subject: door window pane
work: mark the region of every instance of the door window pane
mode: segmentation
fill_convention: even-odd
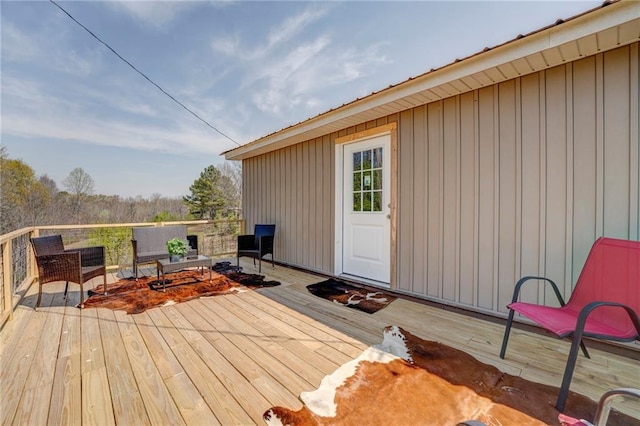
[[[373,150],[373,168],[382,168],[383,164],[382,152],[382,148],[377,148]]]
[[[383,147],[353,153],[353,212],[382,212],[382,208],[384,197],[383,190]]]
[[[362,207],[362,211],[371,211],[372,209],[372,196],[371,192],[365,192],[361,195],[363,195],[362,199],[363,199]]]
[[[381,190],[382,188],[382,170],[374,170],[373,173],[373,178],[372,189],[377,190]]]
[[[382,192],[380,191],[376,191],[374,192],[373,193],[373,211],[379,212],[382,211]]]
[[[367,150],[362,152],[362,164],[363,170],[370,169],[371,169],[371,156],[372,158],[371,150]]]
[[[353,190],[354,192],[358,191],[357,192],[361,191],[362,187],[361,185],[362,177],[362,173],[360,172],[355,172],[353,178]]]
[[[361,193],[359,192],[353,194],[353,211],[362,211],[361,197]]]
[[[354,171],[362,169],[361,168],[361,152],[355,152],[357,153],[353,153],[353,169]]]
[[[363,172],[363,190],[371,190],[372,184],[372,172],[369,170]]]

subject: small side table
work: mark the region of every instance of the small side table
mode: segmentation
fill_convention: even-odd
[[[162,291],[166,293],[166,274],[190,267],[200,267],[202,275],[204,276],[204,266],[209,270],[209,280],[211,283],[212,277],[211,273],[212,259],[203,255],[201,255],[192,257],[184,257],[182,260],[171,262],[169,258],[160,259],[156,261],[158,282],[160,280],[160,276],[162,276]]]

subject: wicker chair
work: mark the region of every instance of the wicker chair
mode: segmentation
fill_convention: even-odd
[[[80,284],[80,308],[84,308],[84,293],[83,284],[93,278],[102,275],[104,294],[107,295],[106,271],[104,247],[99,246],[65,250],[60,234],[51,236],[31,238],[31,242],[35,255],[39,277],[39,289],[36,309],[40,305],[42,290],[42,286],[47,283],[59,281],[66,281],[64,296],[66,298],[69,282],[74,282]]]
[[[272,266],[274,266],[274,256],[273,252],[274,246],[275,224],[256,224],[254,228],[254,234],[244,235],[239,235],[237,241],[237,266],[239,269],[239,258],[243,256],[252,257],[255,265],[255,259],[257,258],[259,262],[259,272],[261,272],[261,261],[262,257],[268,254],[271,254],[272,262]]]

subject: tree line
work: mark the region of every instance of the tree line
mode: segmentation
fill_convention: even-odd
[[[37,176],[34,170],[22,160],[10,158],[5,147],[0,147],[0,234],[4,234],[23,227],[42,225],[114,223],[165,221],[182,220],[239,218],[241,213],[241,166],[236,163],[225,163],[218,167],[212,165],[205,168],[189,188],[189,194],[181,198],[164,197],[160,194],[153,194],[150,198],[94,194],[94,179],[81,168],[73,169],[61,183],[63,189],[59,188],[56,182],[45,174]]]

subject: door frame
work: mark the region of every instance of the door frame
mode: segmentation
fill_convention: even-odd
[[[390,204],[390,234],[390,276],[389,288],[393,289],[397,287],[396,283],[397,279],[397,220],[398,174],[397,125],[396,121],[388,124],[337,138],[335,140],[335,189],[334,193],[335,201],[334,221],[335,229],[334,273],[338,276],[343,274],[343,228],[344,172],[343,154],[344,148],[343,144],[362,141],[375,137],[389,135],[391,151],[390,160]],[[377,282],[364,278],[359,278],[364,282],[374,284]]]

